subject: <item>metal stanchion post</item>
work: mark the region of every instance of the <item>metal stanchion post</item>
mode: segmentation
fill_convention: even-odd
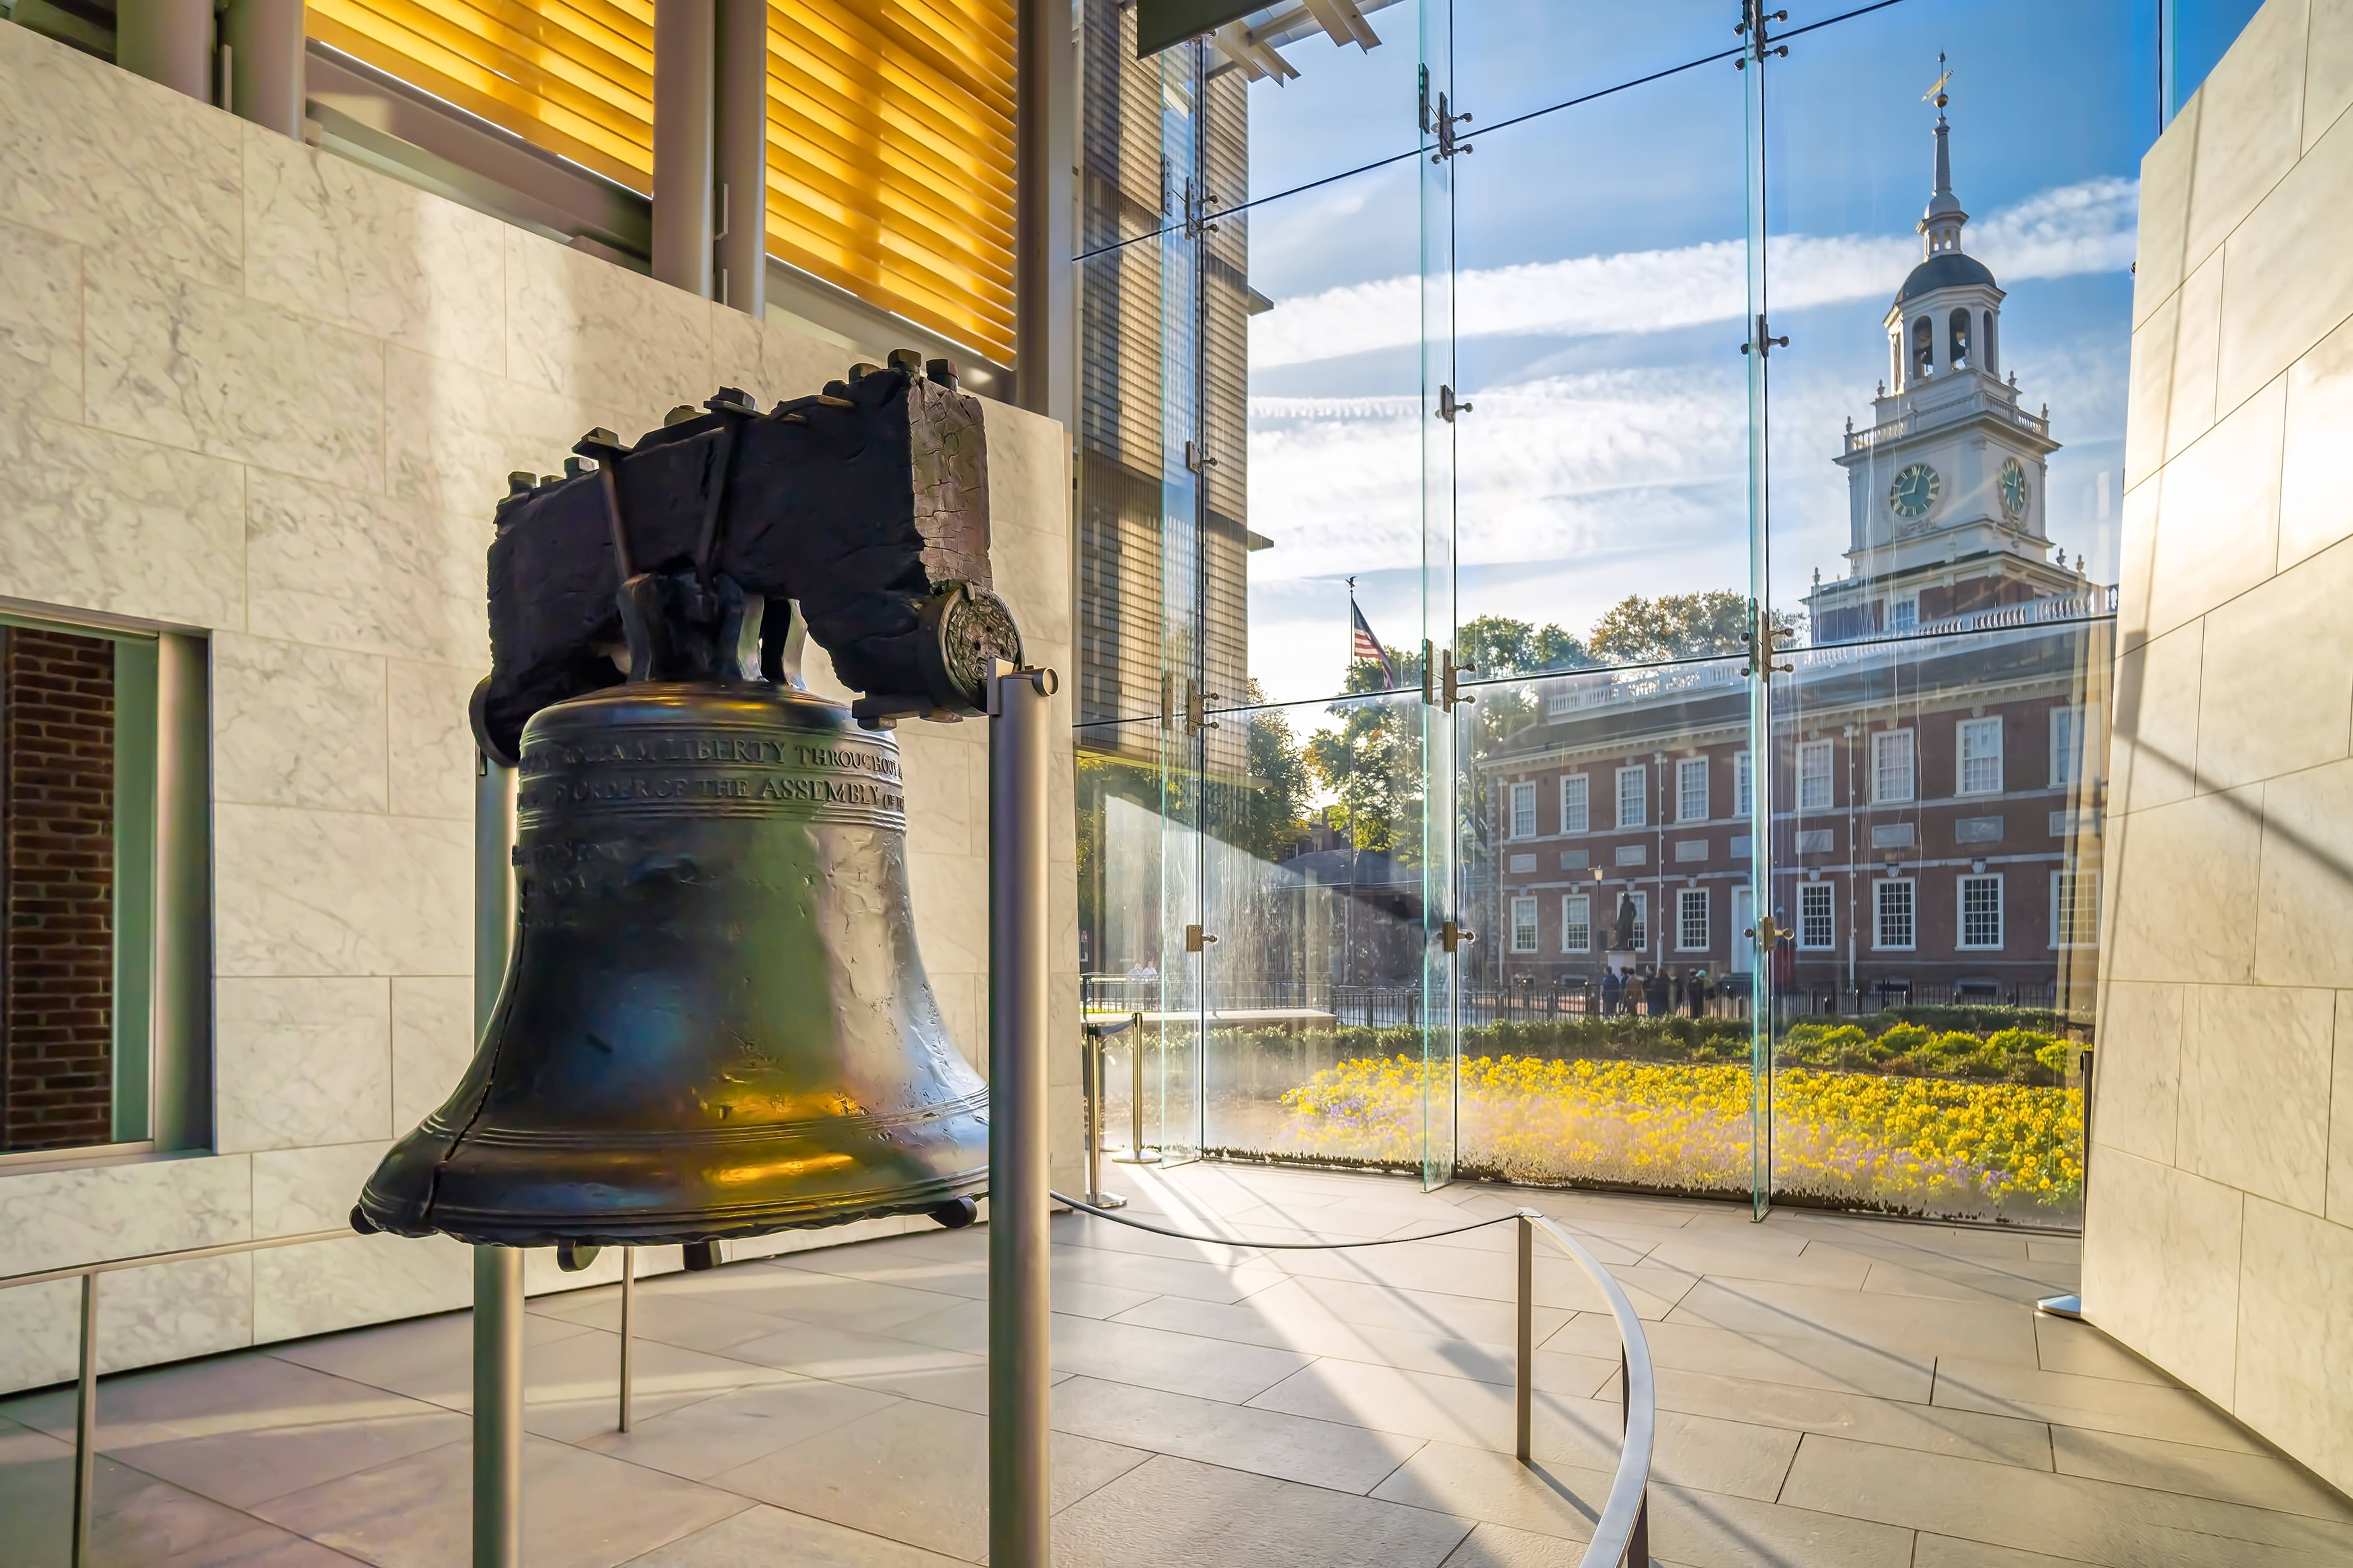
[[[78,1394],[71,1551],[72,1568],[84,1568],[90,1560],[90,1533],[93,1507],[98,1351],[97,1337],[98,1278],[94,1272],[81,1276],[81,1294]]]
[[[1047,787],[1053,671],[999,667],[990,680],[990,1095],[991,1099],[989,1261],[989,1560],[999,1568],[1044,1568],[1050,1559],[1050,1489],[1049,1421],[1049,963]]]
[[[1534,1298],[1534,1224],[1524,1212],[1515,1227],[1517,1266],[1515,1410],[1516,1457],[1525,1463],[1531,1459],[1534,1356],[1533,1312]]]
[[[522,1252],[511,1247],[474,1247],[472,1528],[474,1568],[521,1568],[523,1263]],[[475,1017],[477,1039],[488,1024],[505,975],[513,914],[514,773],[478,754],[475,873]]]
[[[634,1285],[634,1248],[626,1247],[619,1249],[621,1258],[618,1397],[618,1431],[627,1434],[631,1428],[633,1324],[632,1321]]]
[[[1103,1101],[1105,1096],[1103,1061],[1105,1032],[1099,1025],[1089,1024],[1085,1028],[1086,1048],[1083,1064],[1088,1157],[1087,1201],[1100,1208],[1116,1208],[1125,1205],[1125,1198],[1103,1191],[1100,1177],[1103,1142]]]
[[[1146,1155],[1144,1136],[1143,1014],[1139,1011],[1132,1014],[1130,1026],[1131,1088],[1131,1142],[1126,1152],[1113,1157],[1116,1163],[1156,1163],[1157,1154]]]

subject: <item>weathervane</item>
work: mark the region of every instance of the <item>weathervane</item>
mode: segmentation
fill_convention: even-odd
[[[1929,89],[1922,95],[1922,101],[1932,101],[1941,110],[1947,106],[1949,100],[1945,89],[1954,73],[1952,68],[1947,67],[1947,56],[1940,51],[1937,59],[1941,74]]]

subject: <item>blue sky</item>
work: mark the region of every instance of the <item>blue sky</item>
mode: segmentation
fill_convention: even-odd
[[[1746,584],[1743,77],[1727,59],[1482,135],[1453,168],[1458,390],[1480,405],[1458,426],[1459,616],[1498,613],[1582,629],[1620,597]],[[1906,0],[1796,39],[1768,78],[1767,178],[1776,331],[1793,340],[1772,362],[1776,598],[1794,599],[1817,565],[1835,575],[1846,538],[1845,476],[1830,463],[1846,416],[1863,421],[1887,355],[1879,321],[1920,245],[1913,227],[1929,192],[1936,53],[1950,55],[1955,186],[1973,218],[1963,243],[2005,286],[2002,350],[2029,407],[2049,401],[2059,440],[2049,487],[2051,536],[2112,580],[2138,159],[2158,129],[2150,0]],[[1278,701],[1331,691],[1345,663],[1345,575],[1384,638],[1403,645],[1420,636],[1419,314],[1424,164],[1409,159],[1252,210],[1251,284],[1277,305],[1252,321],[1250,525],[1276,544],[1252,556],[1252,671]],[[1734,46],[1732,0],[1454,0],[1454,100],[1478,128]],[[1288,47],[1301,79],[1251,88],[1252,194],[1279,192],[1413,146],[1419,6],[1409,0],[1370,14],[1384,46],[1367,53],[1311,38]],[[1785,32],[1852,7],[1791,1]]]

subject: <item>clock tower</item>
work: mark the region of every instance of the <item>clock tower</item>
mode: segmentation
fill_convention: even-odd
[[[1889,341],[1889,375],[1877,395],[1869,428],[1848,428],[1838,461],[1850,478],[1851,534],[1846,578],[1818,584],[1807,599],[1814,643],[1852,640],[1996,605],[2077,590],[2078,577],[2047,558],[2052,546],[2044,531],[2045,461],[2060,444],[2050,438],[2047,405],[2039,416],[2021,408],[2014,372],[2005,379],[2000,352],[2001,291],[1989,268],[1962,250],[1961,232],[1968,218],[1952,189],[1946,94],[1936,95],[1934,190],[1921,220],[1924,257],[1902,283],[1883,323]]]

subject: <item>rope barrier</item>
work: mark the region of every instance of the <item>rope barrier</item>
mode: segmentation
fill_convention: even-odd
[[[1522,1216],[1515,1213],[1457,1227],[1407,1237],[1316,1242],[1260,1242],[1188,1234],[1122,1215],[1055,1191],[1050,1197],[1073,1208],[1112,1222],[1176,1239],[1224,1247],[1274,1250],[1334,1250],[1402,1244],[1454,1236],[1518,1220]]]

